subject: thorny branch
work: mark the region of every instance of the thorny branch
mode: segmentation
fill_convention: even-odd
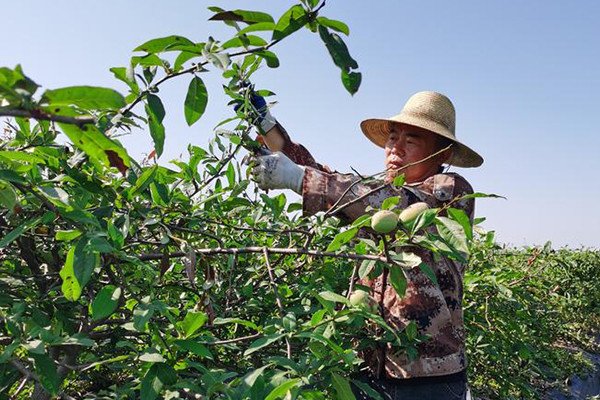
[[[318,257],[329,257],[362,260],[373,260],[386,262],[386,257],[377,255],[362,255],[350,253],[342,253],[326,252],[315,250],[310,250],[302,248],[267,248],[267,252],[275,254],[284,254],[307,255]],[[244,247],[240,248],[212,248],[196,249],[195,252],[199,255],[234,254],[263,253],[266,247]],[[189,253],[183,252],[174,252],[165,255],[161,253],[147,254],[142,254],[138,257],[140,261],[160,260],[164,257],[173,258],[185,257]]]

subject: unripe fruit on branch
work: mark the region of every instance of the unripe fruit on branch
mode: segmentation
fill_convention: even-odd
[[[377,303],[366,291],[360,290],[355,290],[351,295],[349,299],[351,306],[355,307],[368,312],[376,313],[378,309]]]
[[[407,224],[415,220],[419,214],[430,208],[425,202],[418,202],[410,205],[400,213],[399,218],[403,224]]]
[[[381,210],[374,214],[371,220],[371,226],[374,231],[378,233],[385,234],[390,232],[396,228],[398,221],[398,215],[392,211],[386,210]]]

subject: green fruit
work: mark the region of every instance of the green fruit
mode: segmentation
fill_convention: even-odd
[[[375,301],[366,291],[360,290],[355,290],[351,295],[349,299],[350,303],[352,306],[366,311],[375,312],[377,311],[377,305]]]
[[[371,220],[371,226],[374,231],[378,233],[385,234],[390,232],[396,228],[398,221],[398,215],[392,211],[386,210],[382,210],[374,214]]]
[[[423,202],[418,202],[410,205],[400,213],[399,218],[403,224],[407,224],[415,220],[421,213],[430,208],[427,204]]]

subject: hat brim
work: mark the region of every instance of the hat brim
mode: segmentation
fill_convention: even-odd
[[[451,158],[447,163],[454,166],[468,168],[477,167],[481,166],[484,160],[479,154],[467,146],[457,140],[454,136],[441,126],[420,126],[423,124],[413,124],[402,121],[398,121],[393,119],[368,119],[361,122],[360,126],[364,135],[377,146],[384,148],[388,138],[392,124],[397,124],[421,128],[443,137],[453,142],[453,154]]]

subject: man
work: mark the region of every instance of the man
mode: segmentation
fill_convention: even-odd
[[[386,119],[368,119],[361,123],[362,132],[377,146],[384,148],[387,185],[375,192],[372,185],[362,184],[357,176],[334,173],[317,163],[304,147],[291,141],[284,129],[267,111],[261,123],[262,128],[266,133],[261,139],[275,153],[257,157],[251,173],[262,189],[291,189],[303,196],[303,213],[310,214],[328,210],[335,204],[343,204],[364,197],[339,211],[336,216],[349,222],[364,214],[367,206],[380,207],[383,200],[391,196],[400,196],[402,209],[415,202],[425,202],[431,207],[441,207],[453,200],[452,207],[462,209],[472,221],[475,202],[471,199],[455,200],[473,191],[468,182],[457,173],[443,173],[443,164],[464,167],[479,167],[483,162],[482,157],[455,138],[455,108],[446,96],[435,92],[418,92],[408,100],[399,115]],[[410,321],[415,321],[420,334],[428,335],[431,339],[419,344],[417,359],[411,360],[403,351],[397,351],[391,345],[363,354],[370,373],[364,379],[386,399],[465,399],[467,391],[465,370],[466,366],[462,304],[464,264],[445,258],[434,258],[433,253],[417,247],[414,252],[435,272],[439,286],[434,284],[418,267],[407,272],[407,291],[401,299],[388,282],[386,272],[374,280],[365,282],[372,290],[373,297],[380,304],[383,317],[389,325],[401,331]],[[390,184],[399,173],[404,173],[406,184],[400,190]],[[364,395],[356,389],[357,398],[362,399]]]

